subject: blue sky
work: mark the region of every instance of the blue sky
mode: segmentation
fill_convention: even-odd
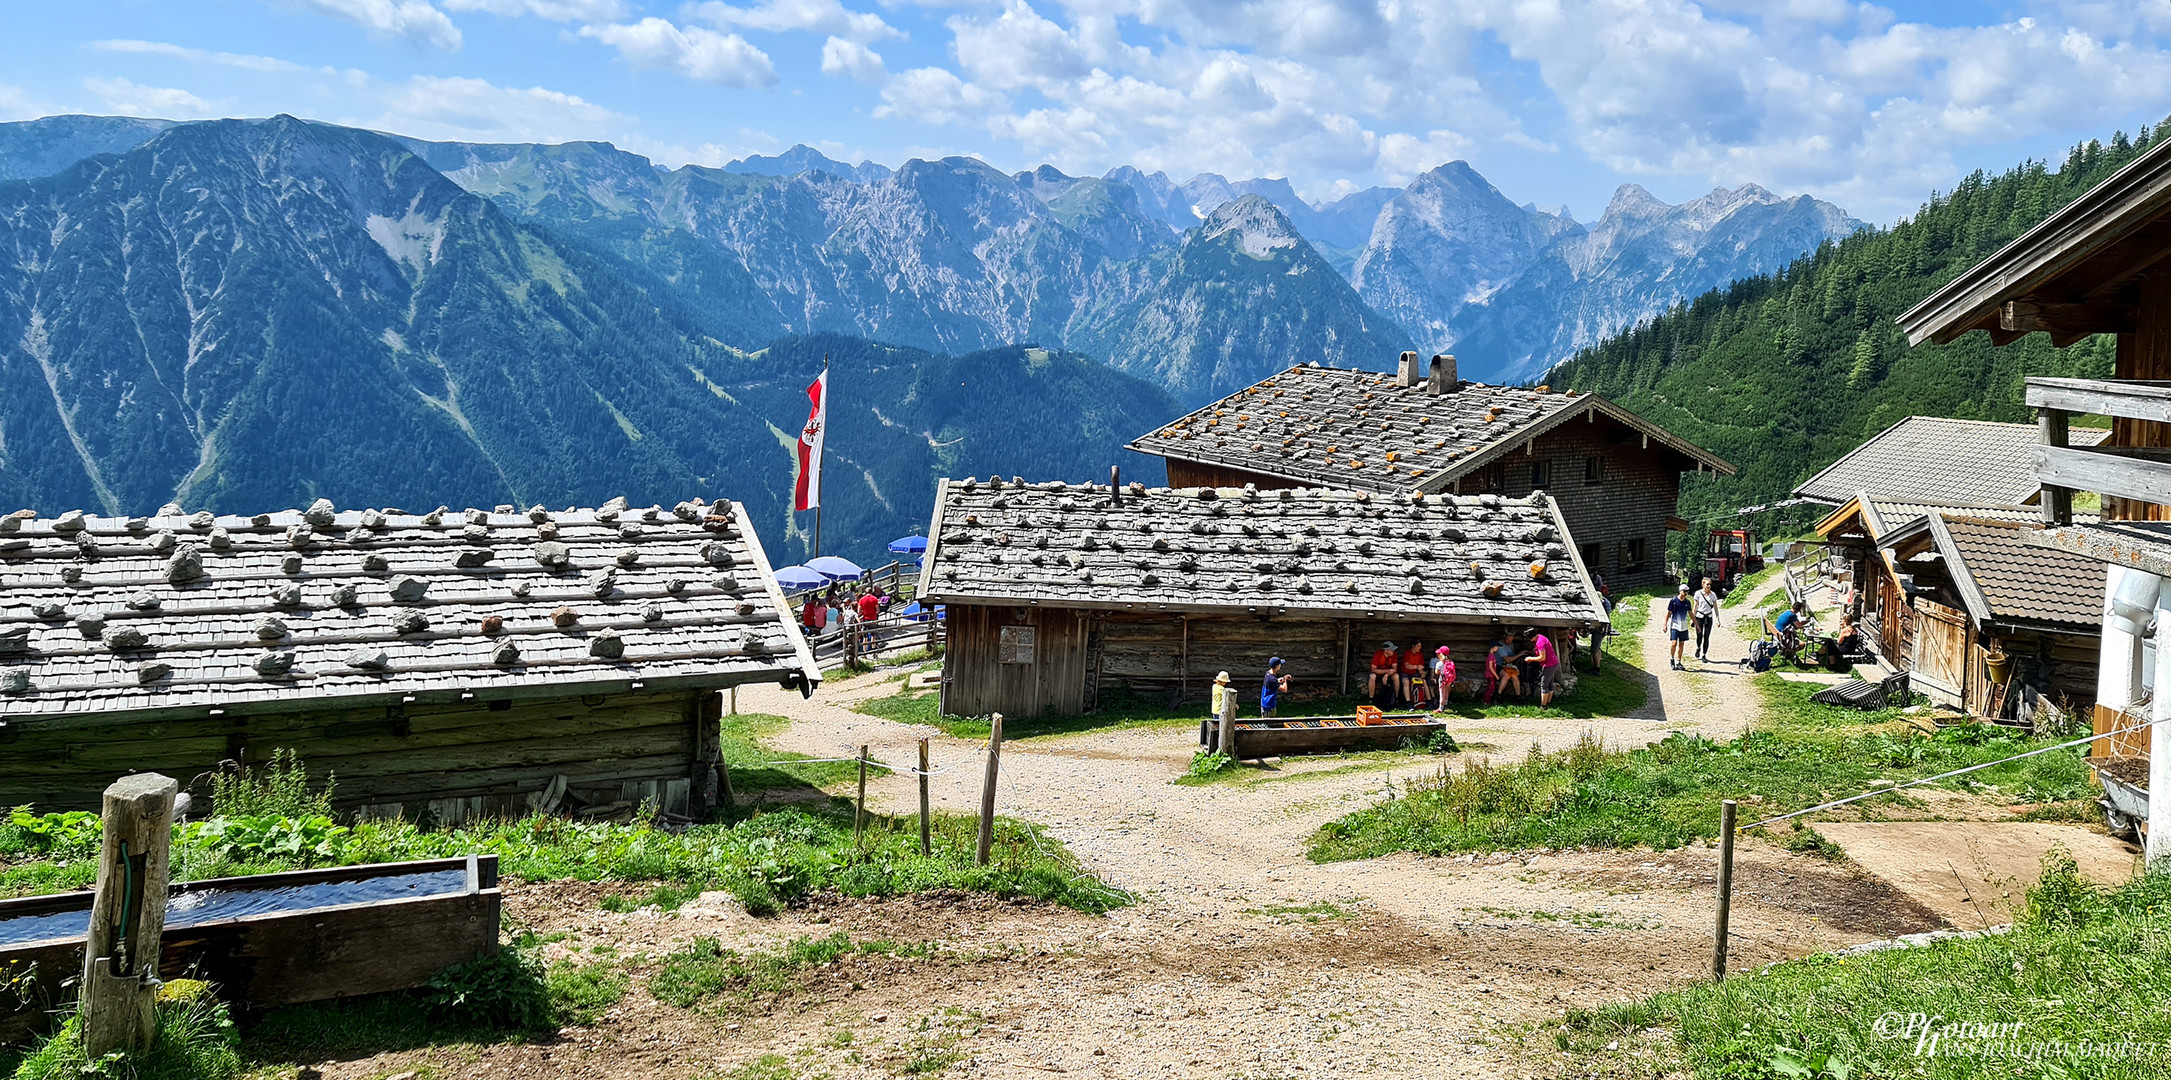
[[[189,118],[287,113],[435,138],[501,141],[605,139],[668,164],[720,162],[805,142],[847,161],[970,153],[1013,171],[1046,162],[1079,174],[1128,163],[1183,179],[1198,172],[1286,177],[1315,201],[1466,158],[1511,197],[1594,217],[1619,183],[1637,182],[1672,202],[1746,182],[1829,198],[1868,220],[1892,221],[1976,166],[1995,169],[2171,115],[2171,0],[1925,0],[1876,6],[1835,0],[826,0],[17,0],[0,43],[0,120],[78,111]]]

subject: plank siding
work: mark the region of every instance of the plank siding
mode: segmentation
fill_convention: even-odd
[[[1075,715],[1083,710],[1087,652],[1087,618],[1077,610],[1030,605],[971,605],[954,603],[948,604],[944,707],[951,714],[977,716],[1001,711],[1007,717],[1027,718],[1048,715]],[[1035,634],[1035,654],[1032,664],[1000,662],[1000,629],[1007,626],[1033,627]],[[1168,657],[1173,668],[1174,651]]]
[[[223,760],[260,763],[280,748],[296,751],[314,776],[336,775],[335,806],[419,814],[431,800],[479,798],[487,812],[517,812],[556,775],[566,775],[571,790],[606,802],[624,781],[703,780],[716,755],[716,735],[702,733],[702,701],[715,693],[678,691],[661,694],[524,702],[496,711],[483,702],[210,717],[142,723],[48,725],[33,721],[0,727],[0,804],[34,803],[44,810],[95,808],[104,787],[124,772],[157,771],[184,779],[215,770]]]

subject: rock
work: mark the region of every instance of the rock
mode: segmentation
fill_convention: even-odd
[[[540,541],[533,546],[532,553],[537,564],[553,569],[562,569],[570,564],[570,548],[564,543],[552,540]]]
[[[598,510],[599,517],[604,512],[608,512],[614,515],[621,513],[628,508],[628,500],[623,496],[615,496],[604,503]]]
[[[608,597],[615,589],[616,569],[607,567],[593,572],[584,579],[584,586],[594,595],[599,598]]]
[[[277,677],[287,675],[291,672],[294,662],[294,655],[289,652],[268,652],[258,656],[253,663],[254,670],[262,677]]]
[[[86,520],[81,510],[70,510],[55,520],[52,526],[52,531],[57,535],[70,535],[82,532],[86,526]]]
[[[292,575],[301,573],[304,566],[304,560],[302,556],[296,554],[285,556],[282,561],[282,572]]]
[[[403,635],[419,633],[428,629],[430,625],[429,619],[421,611],[411,611],[402,615],[394,622],[393,627],[396,633]]]
[[[65,613],[65,605],[57,602],[43,602],[32,605],[32,613],[35,618],[42,619],[54,619],[63,617]]]
[[[493,662],[500,665],[508,665],[516,663],[520,658],[520,652],[516,644],[512,641],[508,640],[497,645],[492,654]]]
[[[150,550],[155,554],[164,554],[174,550],[177,541],[175,534],[170,531],[163,530],[154,535],[150,543]]]
[[[717,567],[729,567],[734,565],[734,557],[729,544],[719,541],[713,541],[704,545],[701,550],[703,558],[711,565]]]
[[[360,670],[381,671],[389,668],[389,658],[384,649],[366,646],[355,650],[347,655],[344,661],[346,666]]]
[[[361,527],[375,531],[385,529],[387,522],[386,516],[377,510],[371,508],[360,515],[360,523]]]
[[[214,525],[216,520],[215,515],[208,511],[200,511],[188,517],[188,523],[190,528],[197,531],[205,531],[211,529]]]
[[[441,506],[421,517],[421,524],[426,527],[435,528],[442,525],[448,508]]]
[[[742,650],[746,655],[755,656],[765,655],[770,651],[768,641],[758,633],[749,633],[742,644]]]
[[[628,548],[618,553],[614,560],[619,567],[632,568],[638,564],[640,557],[639,550]]]
[[[681,592],[686,588],[687,584],[683,579],[672,579],[667,581],[665,587],[667,592],[673,594],[677,594]]]
[[[125,606],[133,610],[142,611],[151,611],[158,610],[162,603],[159,597],[148,590],[134,592],[125,602]]]
[[[470,525],[488,526],[489,517],[488,512],[479,509],[469,508],[463,513],[464,520]]]
[[[0,655],[11,655],[27,652],[31,629],[27,624],[0,628]]]
[[[381,554],[372,553],[364,556],[362,563],[362,570],[367,573],[383,573],[389,571],[389,561],[387,557]]]
[[[208,541],[209,546],[214,550],[224,551],[231,547],[231,536],[225,528],[213,528]]]
[[[573,609],[567,606],[562,606],[553,611],[550,617],[553,624],[561,629],[571,627],[577,623],[579,616]]]
[[[702,510],[692,503],[683,501],[674,505],[673,512],[674,516],[683,521],[690,522],[698,521],[702,515]]]
[[[261,529],[270,528],[272,525],[272,515],[266,513],[254,515],[251,519],[251,525],[256,528]]]
[[[1411,595],[1423,595],[1426,591],[1422,577],[1412,577],[1408,579],[1407,592]]]
[[[656,622],[662,620],[664,612],[661,604],[653,600],[642,605],[640,610],[641,618],[646,622]]]
[[[503,631],[504,620],[502,616],[492,615],[482,619],[480,623],[480,632],[487,636],[495,636]]]
[[[457,568],[477,568],[485,565],[494,558],[494,551],[486,548],[461,551],[456,557],[455,564]]]
[[[92,611],[78,615],[74,622],[79,633],[86,639],[100,639],[105,629],[107,620],[106,612],[101,611]]]
[[[276,606],[288,608],[297,608],[301,606],[303,597],[301,586],[296,583],[271,588],[271,594],[272,600]]]
[[[615,660],[622,658],[624,651],[624,642],[615,632],[606,631],[590,639],[588,653],[598,658]]]
[[[336,508],[329,498],[318,498],[303,514],[303,519],[311,525],[323,527],[328,527],[334,524],[336,519]]]
[[[317,544],[313,528],[306,523],[298,523],[289,527],[285,535],[288,546],[297,550],[305,550]]]
[[[399,579],[390,589],[392,601],[399,603],[411,604],[420,602],[425,596],[429,587],[427,582],[415,577],[410,576]]]
[[[537,504],[529,509],[527,515],[531,523],[542,524],[551,520],[551,513],[541,504]]]
[[[62,567],[60,571],[61,580],[68,584],[76,584],[81,582],[84,572],[84,567],[78,564],[70,564]]]
[[[530,582],[524,581],[518,581],[509,588],[509,594],[515,598],[523,599],[529,596],[532,588]]]
[[[142,630],[132,626],[121,626],[108,629],[103,634],[102,641],[107,648],[116,651],[138,649],[147,646],[149,642],[147,635]]]
[[[471,523],[463,527],[462,538],[465,542],[474,543],[486,543],[490,538],[490,530],[487,525]]]
[[[32,688],[29,672],[26,668],[11,668],[0,672],[0,693],[15,695],[26,693]]]
[[[335,587],[330,595],[329,599],[332,606],[344,608],[354,606],[358,600],[358,587],[350,583]]]
[[[548,541],[557,539],[560,529],[555,523],[547,522],[537,527],[537,539]]]
[[[641,511],[640,516],[641,520],[645,522],[652,523],[658,521],[661,515],[661,506],[654,505]]]
[[[283,639],[289,635],[289,629],[286,623],[276,616],[265,616],[257,621],[254,627],[255,634],[260,641],[274,641]]]

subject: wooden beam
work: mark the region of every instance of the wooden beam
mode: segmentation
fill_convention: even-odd
[[[2113,302],[2073,303],[2032,300],[2009,300],[2000,310],[2000,328],[2005,331],[2029,332],[2042,331],[2051,333],[2055,339],[2061,335],[2084,337],[2098,333],[2129,333],[2134,331],[2137,320],[2133,305]]]
[[[2034,454],[2037,475],[2045,486],[2088,491],[2159,505],[2171,505],[2171,464],[2151,459],[2162,453],[2126,448],[2128,452],[2091,451],[2040,444]]]
[[[2171,383],[2069,378],[2028,378],[2025,387],[2025,404],[2042,410],[2100,415],[2171,423]]]
[[[1993,345],[2004,346],[2020,339],[2026,335],[2023,331],[2008,330],[1994,326],[1987,329]]]
[[[2061,526],[2071,524],[2072,489],[2044,484],[2040,502],[2043,524],[2047,526]],[[2041,441],[2046,447],[2066,449],[2069,443],[2068,412],[2058,409],[2045,407],[2039,415]]]

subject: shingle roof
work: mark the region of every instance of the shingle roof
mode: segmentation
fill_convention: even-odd
[[[153,518],[23,517],[0,518],[0,719],[217,707],[252,711],[465,691],[527,696],[618,691],[638,680],[655,689],[819,677],[741,508],[721,503],[629,510],[618,500],[594,511],[338,512],[323,500],[309,509],[245,517],[168,512]]]
[[[1865,492],[1881,500],[1950,505],[2020,506],[2035,498],[2041,491],[2032,456],[2040,434],[2034,425],[1910,415],[1848,453],[1795,489],[1794,496],[1837,505]],[[2107,429],[2074,428],[2069,432],[2072,446],[2095,446],[2110,435]]]
[[[924,598],[937,602],[1038,602],[1054,606],[1260,612],[1346,616],[1390,612],[1415,617],[1551,623],[1599,623],[1606,620],[1554,505],[1547,497],[1382,496],[1347,490],[1151,489],[1132,484],[1113,502],[1108,486],[966,480],[942,482],[923,577]]]
[[[1593,409],[1630,426],[1695,461],[1730,474],[1731,464],[1596,396],[1462,382],[1437,395],[1423,382],[1401,387],[1393,374],[1302,364],[1195,411],[1127,445],[1142,453],[1228,467],[1309,483],[1378,492],[1437,491],[1556,425]]]
[[[1933,518],[1933,528],[1963,599],[1979,621],[2050,624],[2094,631],[2101,623],[2104,589],[2104,563],[2087,556],[2028,543],[2026,537],[2035,527],[2015,522],[1982,520],[1940,513]]]

